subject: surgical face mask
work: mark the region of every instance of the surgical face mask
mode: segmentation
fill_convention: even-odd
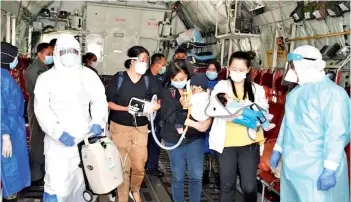
[[[91,64],[92,68],[96,69],[98,63],[96,62],[92,62]]]
[[[43,62],[47,65],[49,65],[53,64],[53,56],[45,56],[45,61]]]
[[[171,81],[171,85],[178,89],[181,89],[185,87],[187,83],[187,80],[182,81],[179,82]]]
[[[290,69],[289,69],[286,74],[284,78],[285,81],[293,83],[297,83],[298,82],[298,78],[296,72],[294,70]]]
[[[17,66],[18,62],[18,59],[17,56],[13,62],[9,64],[9,68],[12,69],[13,69]]]
[[[135,69],[136,73],[140,74],[141,75],[145,74],[145,73],[148,68],[148,63],[146,62],[141,62],[137,61],[135,65]]]
[[[217,79],[218,75],[218,74],[219,73],[215,72],[206,71],[206,75],[209,80],[213,80]]]
[[[161,75],[165,73],[166,71],[166,66],[163,66],[160,71],[159,74]]]
[[[240,82],[242,81],[246,78],[246,74],[248,73],[244,72],[240,72],[230,71],[230,78],[235,82]]]

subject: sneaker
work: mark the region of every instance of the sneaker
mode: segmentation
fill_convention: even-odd
[[[146,172],[146,174],[152,175],[160,178],[164,176],[164,173],[158,169],[147,169]]]

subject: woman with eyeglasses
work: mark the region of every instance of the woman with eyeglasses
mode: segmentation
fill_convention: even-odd
[[[125,66],[128,71],[119,72],[113,76],[107,88],[107,99],[110,112],[109,121],[110,119],[110,132],[112,140],[116,145],[120,153],[123,160],[124,174],[124,183],[118,187],[118,202],[126,202],[130,196],[135,202],[141,202],[141,198],[139,192],[145,173],[145,165],[147,158],[148,126],[149,122],[146,116],[134,116],[129,113],[129,103],[132,98],[150,100],[152,95],[156,94],[159,98],[159,89],[157,81],[152,77],[144,75],[148,68],[149,58],[149,53],[144,47],[138,46],[134,46],[129,49],[127,54],[129,58],[125,62]],[[144,109],[144,111],[151,112],[157,111],[161,106],[155,102],[149,109]],[[130,174],[130,168],[132,168],[132,172]],[[129,187],[131,187],[131,191],[129,193]]]
[[[248,136],[248,128],[256,128],[257,120],[263,114],[247,108],[242,111],[241,115],[247,117],[244,119],[234,118],[231,122],[219,117],[215,118],[210,133],[209,141],[210,149],[216,150],[220,169],[220,202],[224,202],[233,201],[235,192],[238,168],[240,173],[241,188],[243,193],[245,202],[257,201],[257,187],[256,178],[257,168],[260,158],[260,144],[264,143],[263,131],[261,129],[257,132],[255,141]],[[224,92],[232,97],[232,99],[237,101],[246,100],[250,100],[268,111],[268,105],[263,87],[251,81],[251,77],[250,72],[251,68],[250,63],[250,57],[248,53],[239,51],[232,54],[230,60],[228,69],[229,71],[229,78],[220,82],[214,87],[213,94]]]
[[[184,202],[184,186],[186,171],[188,171],[189,181],[189,202],[200,202],[201,198],[204,151],[204,135],[211,123],[211,118],[201,122],[197,122],[191,117],[187,119],[188,110],[183,108],[189,108],[189,103],[185,98],[186,91],[185,89],[187,84],[190,79],[190,74],[186,65],[185,60],[177,59],[169,64],[163,83],[163,87],[161,91],[161,128],[160,135],[165,142],[166,146],[169,147],[174,146],[178,141],[187,124],[189,126],[185,138],[180,146],[173,150],[168,150],[172,173],[172,189],[173,201],[178,202]]]

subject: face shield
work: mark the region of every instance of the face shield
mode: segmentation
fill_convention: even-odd
[[[317,59],[304,57],[302,55],[295,53],[289,53],[287,56],[287,62],[285,66],[284,80],[291,83],[298,83],[298,76],[296,72],[296,69],[294,65],[294,61],[300,61],[305,60],[314,61]]]
[[[67,67],[71,67],[76,66],[81,64],[80,50],[76,48],[62,48],[58,50],[59,52],[59,59],[63,65]]]

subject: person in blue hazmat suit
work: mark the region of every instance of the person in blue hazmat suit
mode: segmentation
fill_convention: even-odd
[[[280,202],[349,202],[349,191],[347,161],[344,149],[350,140],[350,100],[344,89],[338,86],[326,76],[324,69],[326,65],[319,50],[312,46],[306,45],[297,48],[291,53],[288,54],[288,60],[290,64],[285,80],[300,84],[292,90],[288,95],[285,107],[285,114],[276,144],[272,153],[270,163],[272,168],[276,168],[281,157],[282,158]]]
[[[54,66],[49,70],[43,73],[38,77],[34,92],[34,112],[42,129],[45,133],[44,144],[45,166],[44,189],[43,202],[84,202],[83,193],[85,189],[84,179],[82,170],[79,166],[80,160],[77,144],[89,133],[94,133],[94,135],[100,135],[107,124],[108,106],[106,99],[104,86],[95,72],[90,69],[83,67],[81,61],[81,50],[79,42],[71,35],[67,34],[63,34],[58,37],[54,52]]]
[[[14,79],[9,73],[9,69],[14,69],[17,65],[18,61],[17,57],[18,53],[18,48],[6,42],[1,42],[1,135],[0,142],[2,155],[1,156],[1,178],[4,201],[16,201],[16,194],[24,188],[30,186],[31,179],[26,133],[24,114],[24,98],[20,88]]]

